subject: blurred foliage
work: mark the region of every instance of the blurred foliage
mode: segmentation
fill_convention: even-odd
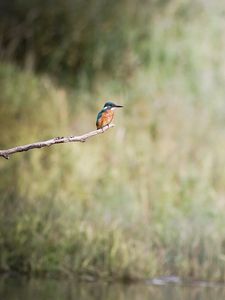
[[[100,71],[109,72],[114,72],[117,74],[132,72],[136,65],[142,61],[143,57],[140,44],[143,44],[149,34],[145,26],[153,11],[156,5],[153,1],[143,1],[131,0],[116,1],[94,0],[89,1],[83,0],[59,0],[51,1],[35,0],[31,1],[21,0],[15,0],[11,1],[1,1],[0,33],[1,37],[0,46],[0,54],[3,59],[13,60],[30,69],[49,71],[53,74],[62,78],[67,75],[67,82],[71,76],[76,76],[76,80],[81,73],[85,73],[90,79],[96,73]]]
[[[225,280],[224,254],[225,250],[224,214],[225,196],[224,184],[225,176],[224,136],[225,132],[224,77],[225,63],[224,56],[225,44],[223,11],[225,6],[217,1],[213,4],[206,1],[173,1],[145,1],[140,6],[135,1],[112,2],[108,14],[103,12],[102,5],[109,8],[109,1],[87,2],[90,8],[79,14],[67,5],[79,5],[80,9],[87,8],[85,1],[57,2],[55,10],[47,9],[53,2],[43,2],[41,10],[27,18],[22,17],[31,2],[20,1],[5,4],[4,9],[14,8],[15,18],[10,18],[11,27],[4,28],[7,13],[0,20],[2,33],[1,48],[2,58],[27,65],[31,45],[34,69],[80,75],[86,71],[87,81],[91,75],[92,87],[91,91],[81,85],[75,89],[59,87],[50,76],[36,74],[27,67],[23,69],[7,63],[0,63],[0,122],[1,130],[0,149],[51,137],[82,133],[94,129],[96,113],[106,99],[110,98],[126,106],[116,116],[117,127],[82,144],[68,144],[16,154],[8,161],[0,159],[0,271],[14,270],[27,273],[59,273],[66,276],[75,275],[85,278],[95,277],[128,279],[173,274],[205,279]],[[131,73],[122,71],[123,80],[118,80],[117,69],[127,68],[125,57],[130,56],[135,65]],[[32,34],[21,37],[18,24],[19,16],[21,24],[30,29]],[[82,22],[77,32],[72,21],[74,12],[78,14],[75,22]],[[136,27],[133,17],[134,12],[138,15],[137,22],[145,23],[144,27]],[[72,15],[64,21],[58,21],[66,11]],[[58,42],[67,40],[67,30],[72,44]],[[14,49],[12,42],[15,36],[19,37]],[[76,34],[85,40],[77,43]],[[36,33],[37,27],[32,24],[40,25],[40,34]],[[137,39],[144,31],[146,35],[141,40]],[[115,36],[107,34],[113,27]],[[143,62],[136,53],[142,53]],[[110,66],[117,68],[115,73]],[[58,27],[54,24],[64,24]]]

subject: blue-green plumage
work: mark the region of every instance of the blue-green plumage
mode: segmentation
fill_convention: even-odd
[[[104,111],[104,109],[103,109],[98,113],[96,121],[96,126],[98,126],[98,122],[101,118]]]
[[[96,125],[97,129],[103,128],[103,127],[108,125],[112,122],[114,113],[113,110],[116,108],[124,107],[123,106],[115,104],[112,102],[106,102],[102,110],[98,113],[96,121]]]

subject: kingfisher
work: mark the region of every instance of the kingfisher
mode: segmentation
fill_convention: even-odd
[[[115,104],[112,102],[106,102],[104,105],[103,109],[99,112],[97,116],[96,125],[97,129],[101,129],[106,126],[107,126],[112,122],[114,115],[114,110],[117,108],[121,108],[124,106]]]

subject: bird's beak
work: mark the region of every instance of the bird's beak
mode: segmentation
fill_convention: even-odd
[[[120,105],[115,105],[116,108],[122,108],[124,106]]]

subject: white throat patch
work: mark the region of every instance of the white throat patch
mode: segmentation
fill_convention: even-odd
[[[104,111],[108,109],[113,110],[117,109],[115,108],[117,107],[110,107],[108,106],[104,108]]]

